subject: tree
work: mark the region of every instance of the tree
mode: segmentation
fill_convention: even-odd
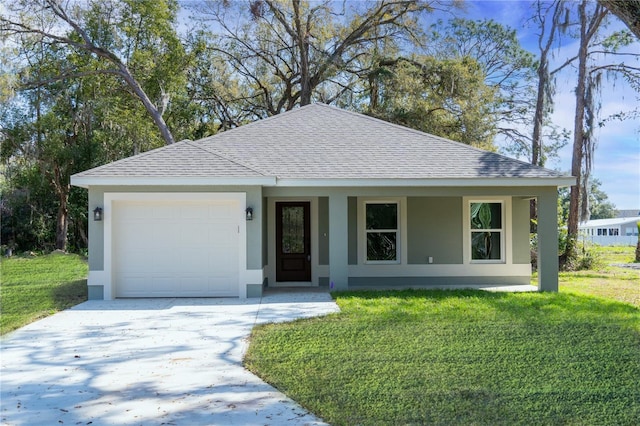
[[[604,219],[616,217],[616,206],[612,202],[608,200],[608,195],[601,190],[601,181],[595,178],[591,180],[589,192],[590,219]]]
[[[570,188],[570,205],[567,223],[568,243],[564,257],[568,259],[575,257],[575,243],[578,231],[578,223],[589,219],[589,184],[596,141],[595,128],[605,122],[598,122],[598,93],[603,76],[622,77],[636,90],[640,89],[640,68],[631,66],[623,62],[603,63],[602,57],[638,57],[638,54],[619,52],[620,47],[627,45],[632,41],[625,33],[617,33],[604,37],[601,30],[608,11],[599,4],[592,6],[586,1],[581,1],[577,6],[577,10],[571,10],[575,3],[556,3],[542,13],[540,3],[538,9],[538,19],[545,23],[551,10],[551,28],[560,28],[564,33],[577,32],[572,34],[578,41],[578,51],[576,55],[567,59],[558,69],[571,65],[576,67],[577,71],[575,94],[575,102],[571,174],[576,177],[578,183]],[[549,89],[540,84],[540,90],[545,91]],[[555,31],[548,36],[556,36]],[[595,62],[594,58],[598,58],[600,62]],[[545,101],[542,105],[549,104]]]
[[[97,60],[93,69],[83,69],[63,67],[49,81],[31,81],[30,85],[45,85],[54,81],[106,74],[118,77],[141,103],[156,125],[166,144],[172,144],[174,139],[163,117],[169,101],[169,91],[163,85],[145,88],[142,80],[143,76],[154,76],[154,82],[171,75],[166,73],[166,65],[176,66],[175,61],[180,59],[181,45],[173,27],[177,12],[177,2],[173,0],[162,1],[148,0],[139,1],[129,0],[120,2],[112,1],[61,2],[54,0],[37,0],[33,1],[20,1],[6,6],[7,13],[0,16],[0,33],[4,39],[11,38],[19,44],[24,36],[36,37],[49,45],[64,47],[72,51],[89,55]],[[155,104],[149,94],[155,91]],[[170,87],[172,82],[166,82]]]
[[[456,18],[451,20],[445,25],[441,22],[433,26],[426,49],[429,54],[439,59],[471,59],[476,62],[487,86],[494,89],[494,95],[491,103],[487,107],[487,112],[495,117],[495,131],[506,139],[511,146],[529,145],[530,136],[522,130],[532,123],[533,107],[531,96],[533,92],[534,70],[534,58],[532,54],[521,47],[516,31],[489,19],[475,21]],[[516,147],[509,150],[515,151]]]
[[[429,56],[415,56],[413,57],[379,61],[379,66],[370,76],[370,84],[376,88],[370,90],[371,99],[368,113],[384,120],[485,149],[496,150],[493,142],[496,131],[496,117],[492,108],[496,94],[496,89],[485,85],[485,76],[479,64],[470,58],[439,60]]]
[[[86,246],[86,192],[70,186],[69,179],[73,173],[162,145],[163,140],[146,108],[132,92],[120,73],[104,57],[59,40],[84,43],[75,29],[59,33],[59,17],[44,6],[40,12],[30,16],[17,14],[24,20],[22,29],[3,27],[3,36],[10,37],[16,49],[12,63],[21,79],[13,79],[6,107],[0,117],[0,130],[6,182],[2,189],[3,199],[10,200],[9,209],[3,209],[3,225],[8,222],[11,228],[3,226],[3,238],[9,236],[25,249],[54,247],[65,251],[69,242],[75,247]],[[181,124],[183,111],[172,107],[172,103],[185,97],[186,80],[182,66],[189,61],[171,26],[171,16],[175,17],[175,9],[166,9],[167,3],[140,1],[82,3],[77,10],[68,5],[75,19],[82,23],[84,35],[102,50],[117,53],[143,92],[158,100],[159,112]],[[26,27],[44,29],[34,32],[26,31]],[[68,238],[69,226],[73,226],[73,235]],[[58,13],[67,13],[56,3]],[[16,10],[27,5],[19,2]]]
[[[608,9],[627,25],[630,30],[634,33],[636,37],[640,38],[640,0],[598,0],[600,4]]]
[[[586,1],[581,1],[578,7],[579,27],[579,49],[577,57],[578,65],[577,83],[575,91],[576,104],[575,109],[571,174],[577,178],[577,185],[571,186],[570,197],[570,206],[568,220],[568,233],[570,237],[577,237],[578,231],[578,223],[581,217],[580,210],[580,202],[585,194],[581,194],[586,180],[583,171],[588,175],[590,171],[593,148],[592,127],[585,129],[585,125],[593,126],[593,117],[592,110],[585,122],[585,109],[590,107],[592,103],[586,98],[594,95],[587,85],[588,72],[587,65],[589,53],[589,47],[607,12],[602,6],[598,5],[592,13],[588,16]],[[583,211],[589,208],[583,204]],[[583,170],[583,163],[586,164]]]
[[[186,44],[194,60],[193,64],[188,73],[187,97],[189,101],[186,107],[195,109],[194,116],[197,122],[193,124],[192,136],[196,138],[208,136],[217,132],[230,129],[252,121],[255,117],[249,105],[253,102],[252,89],[243,84],[242,76],[237,73],[225,56],[210,46],[217,46],[218,36],[209,31],[199,30],[189,34],[186,40]]]
[[[589,202],[591,211],[591,215],[589,219],[604,219],[616,217],[616,206],[608,199],[608,195],[601,189],[602,182],[598,179],[591,179],[589,190]],[[563,223],[568,219],[570,202],[570,189],[562,188],[559,192],[559,197],[561,209],[561,215]]]
[[[235,76],[239,76],[242,90],[237,100],[243,115],[258,118],[274,115],[298,105],[305,105],[316,99],[330,103],[351,92],[361,76],[365,76],[372,61],[367,60],[370,51],[380,40],[403,39],[409,43],[417,38],[420,31],[416,18],[421,14],[430,11],[436,2],[405,0],[381,0],[349,4],[352,10],[327,0],[310,4],[296,0],[289,3],[270,0],[258,0],[245,2],[208,2],[196,9],[204,24],[211,20],[221,30],[212,48],[231,68]]]
[[[548,116],[553,110],[553,98],[555,91],[553,76],[570,63],[569,61],[550,71],[550,56],[560,29],[567,26],[565,11],[562,0],[556,0],[549,4],[540,1],[536,1],[536,12],[532,20],[539,27],[538,40],[538,48],[540,53],[536,68],[537,82],[536,98],[531,143],[531,165],[545,166],[545,149],[543,129],[549,125]]]
[[[69,206],[68,202],[71,189],[69,178],[72,172],[89,164],[90,152],[89,142],[86,136],[87,114],[91,114],[78,99],[80,88],[76,86],[59,84],[54,90],[39,91],[33,96],[23,98],[37,117],[34,121],[23,115],[13,122],[3,121],[3,139],[2,156],[9,170],[5,177],[11,186],[3,190],[10,200],[22,199],[26,202],[33,200],[31,211],[27,211],[30,223],[39,223],[39,230],[32,234],[17,222],[21,218],[13,217],[11,221],[15,228],[23,229],[21,237],[29,241],[35,240],[41,247],[49,237],[37,237],[38,233],[45,236],[49,234],[47,223],[53,223],[53,248],[66,251],[69,220]],[[13,209],[22,210],[20,206],[13,204]],[[16,231],[12,229],[13,239],[15,240]],[[18,241],[23,245],[26,241]],[[34,247],[21,247],[30,249]]]

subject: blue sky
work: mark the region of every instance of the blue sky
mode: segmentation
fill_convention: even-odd
[[[593,176],[601,181],[601,188],[618,209],[640,209],[640,122],[636,120],[610,121],[596,133],[598,139],[594,161]],[[537,29],[526,24],[525,19],[532,15],[532,2],[515,0],[507,1],[494,1],[490,0],[472,1],[467,0],[465,10],[467,19],[482,19],[489,18],[517,30],[522,46],[537,55]],[[554,123],[569,130],[573,130],[573,118],[575,107],[575,99],[573,91],[577,74],[575,68],[568,68],[557,80],[557,88],[553,118]],[[601,119],[619,111],[630,111],[640,103],[640,96],[623,81],[611,81],[605,80],[602,87],[601,106]],[[560,161],[551,161],[546,166],[563,171],[569,171],[571,164],[571,143],[560,152]],[[577,42],[565,41],[555,57],[558,63],[575,54]],[[609,30],[625,28],[613,14],[610,18]],[[640,53],[640,41],[626,49],[636,53]],[[634,60],[634,66],[640,66],[640,63]]]

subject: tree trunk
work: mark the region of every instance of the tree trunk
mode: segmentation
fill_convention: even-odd
[[[553,98],[549,95],[552,91],[553,83],[550,76],[548,55],[554,40],[561,15],[562,3],[557,0],[553,6],[553,11],[550,28],[545,41],[546,24],[548,17],[548,10],[544,13],[542,13],[540,0],[537,3],[538,16],[540,21],[540,33],[538,39],[538,46],[540,50],[540,60],[536,71],[538,79],[536,105],[534,116],[534,124],[532,136],[531,153],[531,164],[539,166],[544,166],[543,142],[542,137],[545,116],[546,116]],[[537,232],[537,200],[533,198],[530,202],[530,214],[531,222],[529,231],[533,233]]]
[[[574,123],[574,136],[572,156],[572,164],[571,175],[577,178],[577,183],[571,187],[568,223],[568,237],[570,241],[576,241],[578,234],[578,226],[580,214],[581,189],[583,185],[582,170],[585,141],[584,126],[586,99],[587,64],[589,43],[597,31],[600,24],[606,14],[606,10],[602,10],[601,6],[597,6],[590,19],[587,15],[587,0],[582,0],[579,5],[580,33],[579,51],[577,56],[578,64],[577,86],[575,91],[576,97],[576,105]],[[568,249],[573,250],[573,244],[567,244]]]
[[[56,221],[55,249],[65,251],[67,250],[67,241],[69,222],[69,216],[68,205],[70,189],[69,175],[62,170],[60,165],[54,165],[52,170],[49,171],[53,188],[55,193],[58,198],[58,209]]]
[[[309,66],[309,39],[308,28],[302,25],[300,14],[300,0],[294,0],[293,3],[296,37],[297,35],[297,43],[299,47],[300,58],[300,79],[301,83],[300,100],[300,105],[302,106],[311,104],[311,86]]]
[[[571,187],[571,194],[569,200],[569,217],[567,223],[567,229],[568,237],[570,242],[576,241],[578,237],[578,223],[580,215],[580,190],[582,186],[582,162],[584,131],[584,115],[587,69],[587,56],[590,37],[590,30],[587,26],[586,1],[583,0],[578,7],[580,19],[580,46],[578,52],[578,83],[576,87],[576,105],[573,130],[573,151],[571,159],[571,175],[576,178],[576,184]],[[567,255],[570,256],[575,247],[575,244],[567,244]]]
[[[548,50],[542,50],[541,53],[540,63],[537,71],[538,81],[536,107],[534,117],[534,125],[532,137],[532,151],[531,164],[542,166],[544,162],[542,152],[543,148],[542,135],[542,130],[544,123],[544,118],[547,105],[545,105],[547,86],[550,84],[548,71],[547,54]],[[535,224],[537,220],[537,206],[536,199],[530,200],[530,216],[531,220],[530,227],[530,232],[537,232],[537,227]]]
[[[534,125],[532,137],[532,164],[541,166],[543,165],[542,156],[543,145],[542,142],[542,130],[544,123],[544,117],[546,108],[545,101],[546,86],[551,83],[549,81],[547,58],[546,51],[541,53],[540,64],[537,71],[538,77],[538,81],[536,107],[534,117]]]
[[[59,204],[56,222],[56,232],[55,249],[65,251],[67,250],[67,240],[69,220],[68,211],[68,193],[65,195],[60,195]]]

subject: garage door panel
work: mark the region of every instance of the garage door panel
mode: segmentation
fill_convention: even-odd
[[[209,279],[202,277],[185,277],[180,281],[181,289],[185,294],[189,294],[200,295],[203,289],[208,290],[209,286]]]
[[[169,252],[172,250],[178,250],[181,245],[180,238],[181,233],[179,229],[174,229],[173,227],[165,225],[156,225],[154,228],[153,235],[147,240],[140,243],[155,250],[158,249]]]
[[[230,203],[220,201],[211,203],[209,206],[208,209],[208,218],[232,218],[235,214],[234,210],[235,206]]]
[[[191,204],[187,205],[180,206],[180,215],[183,219],[187,220],[196,221],[205,221],[209,218],[210,206],[206,205],[198,205]]]
[[[189,248],[181,251],[179,259],[182,265],[181,268],[185,271],[185,275],[189,275],[190,270],[192,274],[202,275],[204,272],[209,273],[213,268],[212,266],[214,259],[211,258],[211,253],[203,249],[195,248]]]
[[[126,271],[131,274],[144,274],[146,271],[145,265],[149,262],[150,254],[145,250],[128,250],[120,252],[119,256],[119,270]]]
[[[114,202],[112,242],[113,275],[116,297],[161,297],[238,296],[239,248],[239,227],[241,218],[237,201],[218,201],[208,200],[193,202]]]
[[[126,281],[126,288],[122,288],[122,293],[117,296],[124,297],[145,297],[145,295],[149,294],[153,291],[153,287],[148,283],[150,283],[147,277],[139,276],[128,275],[125,277],[116,276],[116,283],[120,284]],[[120,288],[118,285],[118,291]]]
[[[136,239],[130,239],[127,244],[126,248],[137,249],[148,248],[148,240],[153,240],[156,233],[156,227],[152,224],[133,221],[128,221],[116,224],[120,234],[129,235],[136,235]]]
[[[114,219],[119,219],[123,221],[136,221],[144,222],[149,214],[149,208],[140,203],[115,202],[114,207],[120,215],[118,217],[114,217]]]
[[[191,246],[198,246],[202,247],[211,243],[212,239],[207,229],[208,225],[197,223],[185,223],[180,226],[180,235],[177,236],[178,240],[182,245],[182,247]],[[205,233],[206,238],[202,238]]]
[[[181,268],[177,258],[171,251],[167,250],[154,250],[151,257],[152,259],[152,265],[153,267],[152,272],[154,275],[169,276],[173,276],[179,273]]]
[[[209,239],[215,242],[216,245],[221,246],[233,247],[237,246],[238,242],[238,231],[237,227],[234,223],[228,222],[223,223],[215,224],[208,225],[206,230],[209,236]]]

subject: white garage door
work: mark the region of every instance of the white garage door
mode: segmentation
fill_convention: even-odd
[[[177,201],[113,201],[112,243],[112,276],[115,287],[115,297],[199,297],[238,296],[239,250],[239,237],[238,200],[211,200]]]

